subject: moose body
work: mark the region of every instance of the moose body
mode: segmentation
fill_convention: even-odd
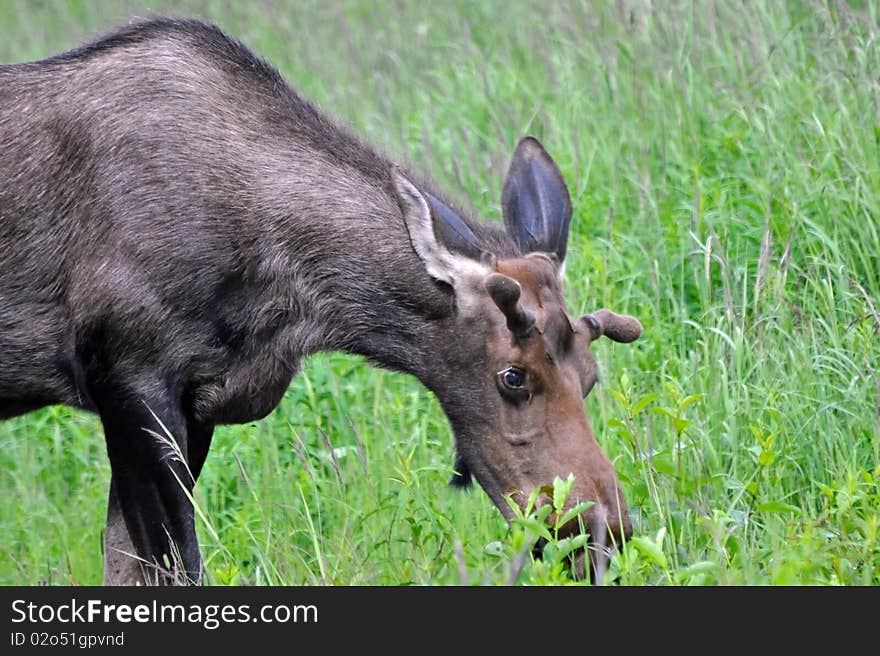
[[[398,167],[326,117],[289,87],[277,71],[215,27],[191,20],[156,19],[123,28],[85,46],[38,62],[0,67],[0,419],[58,403],[96,412],[101,417],[112,472],[105,542],[105,584],[139,582],[172,561],[187,582],[201,579],[201,562],[189,495],[206,459],[215,426],[261,419],[277,405],[305,355],[326,349],[363,355],[379,365],[414,374],[438,396],[456,435],[458,483],[475,477],[506,516],[511,516],[503,495],[552,482],[553,475],[575,474],[577,499],[597,502],[586,523],[602,540],[598,552],[631,529],[614,470],[591,434],[581,400],[597,378],[588,343],[603,334],[628,342],[641,332],[637,321],[603,310],[575,321],[566,314],[560,288],[571,207],[561,173],[537,141],[527,137],[518,145],[504,189],[504,230],[481,223],[449,204],[431,184]]]

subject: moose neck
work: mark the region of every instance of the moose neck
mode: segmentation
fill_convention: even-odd
[[[275,226],[275,242],[282,234],[286,261],[294,264],[290,297],[278,302],[295,309],[288,349],[294,358],[318,351],[338,350],[361,355],[382,366],[410,373],[425,381],[426,360],[431,359],[432,345],[449,329],[456,303],[450,287],[431,278],[413,249],[389,177],[367,176],[364,171],[324,160],[327,170],[318,177],[329,182],[304,187],[295,166],[287,169],[291,174],[273,187],[290,189],[288,194],[273,196],[274,217],[258,223]],[[501,239],[493,227],[479,226],[490,242]],[[284,268],[275,266],[281,276],[287,275]],[[391,170],[388,163],[381,172]]]

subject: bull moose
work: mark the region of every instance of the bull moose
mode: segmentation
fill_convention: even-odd
[[[569,503],[594,501],[580,519],[592,534],[589,563],[600,573],[612,546],[632,531],[617,474],[592,433],[582,402],[598,378],[590,343],[602,336],[629,343],[642,332],[638,320],[603,309],[572,319],[560,290],[572,208],[562,173],[537,139],[526,135],[515,148],[502,192],[503,229],[475,220],[427,181],[377,152],[301,97],[274,68],[216,27],[196,20],[155,18],[130,24],[81,47],[36,62],[0,65],[0,418],[9,418],[53,403],[94,411],[102,422],[111,472],[105,540],[104,584],[183,581],[198,584],[203,576],[190,493],[205,462],[215,426],[261,419],[278,404],[305,355],[335,349],[363,356],[378,365],[412,374],[437,396],[455,434],[457,485],[476,479],[506,518],[513,516],[505,496],[517,498],[559,476],[576,476]],[[171,457],[161,435],[172,435],[180,457]],[[167,568],[170,555],[179,568],[173,577]]]

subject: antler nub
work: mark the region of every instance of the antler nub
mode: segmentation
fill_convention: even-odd
[[[485,285],[490,296],[506,318],[508,329],[517,336],[525,336],[531,329],[535,321],[534,316],[523,308],[519,302],[521,294],[521,287],[519,283],[508,276],[498,273],[493,273],[486,278]]]
[[[608,337],[614,341],[622,343],[628,343],[637,339],[642,334],[642,326],[638,319],[631,316],[618,314],[607,309],[601,309],[593,313],[585,315],[581,319],[589,325],[593,334],[593,339],[597,339],[603,335]]]

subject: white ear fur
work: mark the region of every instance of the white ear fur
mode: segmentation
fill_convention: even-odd
[[[414,249],[424,264],[429,275],[454,287],[464,279],[477,275],[484,276],[490,272],[480,263],[463,255],[453,253],[438,240],[434,227],[434,222],[429,204],[422,194],[400,171],[395,168],[392,175],[397,192],[402,202],[405,223]]]

